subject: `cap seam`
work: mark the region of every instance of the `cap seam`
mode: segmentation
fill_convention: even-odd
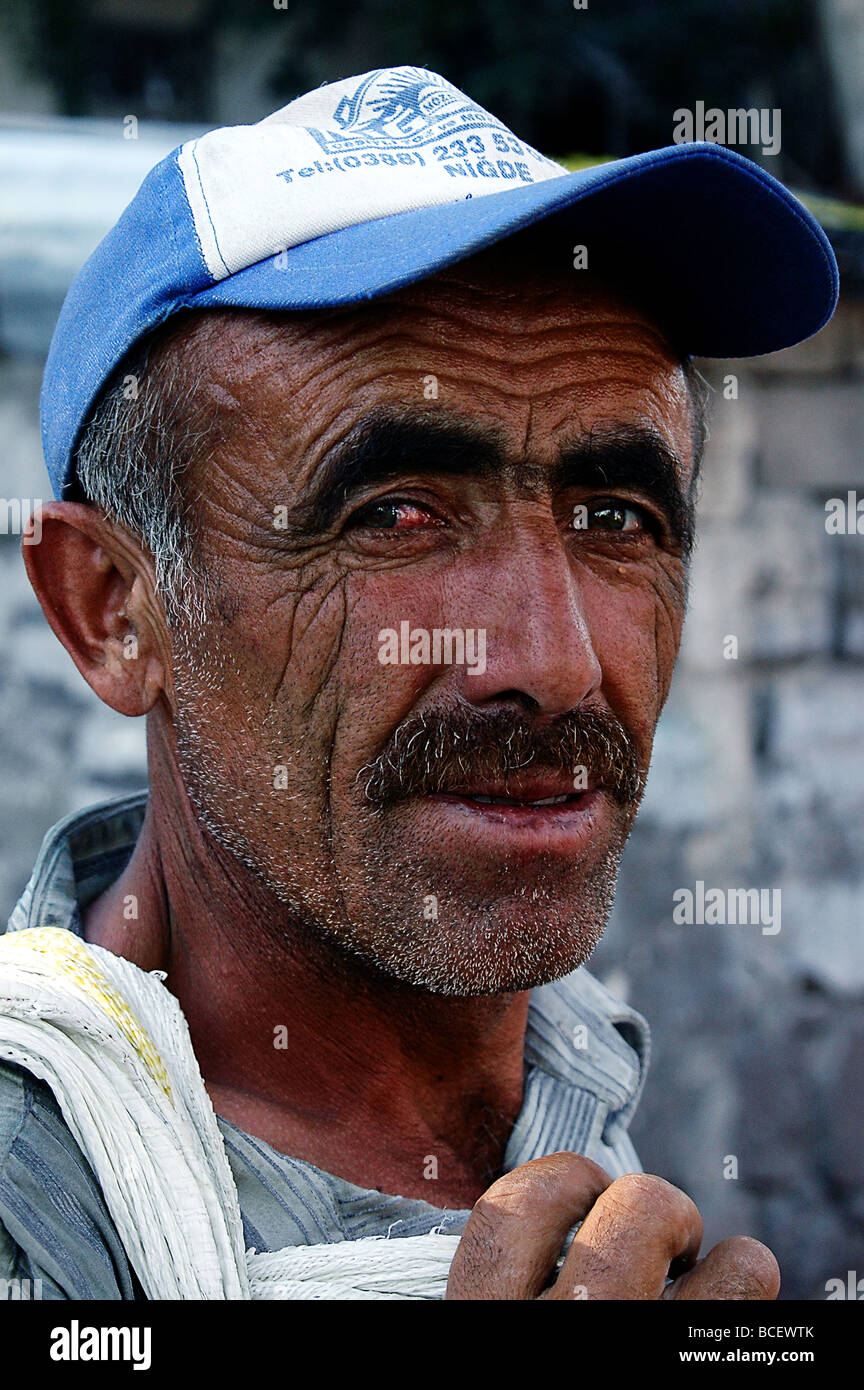
[[[221,251],[219,240],[207,197],[197,156],[197,147],[199,142],[196,138],[191,144],[190,153],[197,177],[201,195],[213,236],[214,245],[227,277],[232,273]],[[192,216],[193,228],[195,225],[195,217],[190,203],[190,211]],[[204,262],[209,272],[205,255]]]
[[[185,185],[185,180],[179,159],[182,146],[174,150],[173,163],[174,178],[178,181],[184,202],[189,214],[189,220],[195,244],[198,251],[203,268],[209,275],[209,269],[195,222],[194,216]],[[174,251],[176,275],[179,282],[182,278],[181,269],[181,258],[178,237],[177,219],[172,215],[170,219],[170,225],[172,244]]]

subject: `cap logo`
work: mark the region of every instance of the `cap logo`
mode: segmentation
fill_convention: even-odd
[[[395,73],[387,71],[370,73],[358,84],[355,92],[343,96],[333,111],[333,122],[340,129],[327,131],[311,128],[310,132],[327,155],[391,148],[394,142],[407,149],[417,148],[467,130],[495,126],[509,135],[508,129],[441,77],[423,69],[404,68]]]

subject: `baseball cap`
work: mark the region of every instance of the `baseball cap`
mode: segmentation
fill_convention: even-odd
[[[138,339],[181,309],[305,310],[365,302],[428,276],[540,221],[560,238],[562,265],[571,266],[574,242],[619,271],[658,305],[667,329],[686,356],[743,357],[781,349],[814,334],[831,318],[838,295],[837,265],[829,241],[811,214],[775,178],[738,153],[708,142],[677,144],[572,172],[537,151],[441,76],[424,68],[399,66],[341,80],[305,94],[256,124],[219,128],[181,145],[149,171],[135,197],[74,279],[61,311],[46,362],[41,401],[44,454],[56,497],[63,497],[72,482],[74,449],[88,413],[108,379]]]

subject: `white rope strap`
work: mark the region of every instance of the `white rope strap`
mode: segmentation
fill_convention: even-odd
[[[392,1240],[376,1239],[297,1247],[269,1253],[245,1252],[237,1193],[212,1105],[201,1077],[182,1009],[164,985],[162,972],[146,973],[122,958],[59,928],[34,928],[0,936],[0,1056],[21,1065],[50,1086],[66,1122],[92,1168],[133,1269],[149,1299],[442,1299],[458,1236],[438,1233]]]
[[[294,1247],[274,1253],[249,1254],[247,1258],[252,1299],[299,1299],[357,1300],[398,1299],[444,1299],[450,1266],[460,1235],[432,1233],[423,1236],[394,1239],[370,1238],[331,1244]]]

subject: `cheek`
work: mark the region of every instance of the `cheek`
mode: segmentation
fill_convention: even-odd
[[[603,692],[611,707],[628,728],[648,747],[668,692],[680,644],[684,613],[683,582],[664,574],[660,576],[627,577],[614,584],[597,580],[583,585],[582,592],[586,618],[594,649],[603,672]]]
[[[245,593],[237,575],[230,621],[224,627],[215,621],[205,643],[199,643],[196,684],[213,693],[194,717],[207,720],[202,735],[220,744],[226,766],[238,768],[238,781],[249,779],[268,785],[268,769],[285,761],[310,796],[326,774],[338,714],[337,675],[344,653],[350,625],[347,577],[320,566],[316,574],[311,565],[293,573],[269,574],[250,589],[247,567]]]
[[[348,584],[348,614],[338,667],[340,760],[348,777],[380,751],[400,722],[415,709],[425,689],[453,669],[401,661],[403,642],[402,626],[430,631],[445,624],[442,615],[447,608],[444,581],[434,575],[410,573],[408,569],[395,568],[352,577]]]
[[[352,791],[357,772],[379,752],[397,725],[415,706],[424,689],[441,671],[422,665],[383,664],[379,657],[383,629],[400,630],[400,623],[429,628],[440,626],[445,584],[442,577],[398,567],[353,572],[322,562],[320,568],[310,565],[291,577],[287,593],[285,575],[273,579],[235,614],[228,638],[231,665],[243,684],[233,695],[238,728],[253,729],[262,759],[278,746],[291,756],[292,766],[309,787],[326,779],[332,796]]]
[[[350,802],[357,796],[357,774],[389,744],[397,727],[411,714],[434,705],[452,705],[465,680],[465,667],[457,663],[403,660],[411,651],[410,634],[418,629],[429,635],[436,629],[475,627],[489,600],[472,567],[455,563],[449,555],[445,562],[434,559],[412,564],[399,563],[352,576],[348,584],[348,617],[338,670],[339,710],[333,746],[331,794],[335,804],[342,798]]]
[[[305,566],[292,574],[273,574],[257,592],[236,608],[227,637],[237,669],[245,674],[248,693],[255,706],[295,710],[304,717],[319,713],[332,699],[333,678],[343,657],[350,620],[349,577],[342,572],[334,573],[333,565]]]

